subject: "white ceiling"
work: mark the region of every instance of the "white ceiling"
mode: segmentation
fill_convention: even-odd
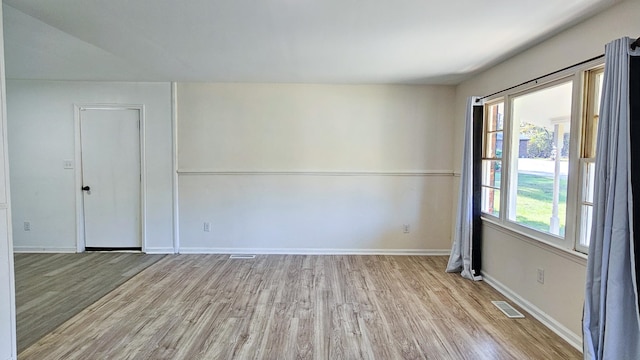
[[[498,62],[619,1],[615,0],[547,0],[527,1],[505,0],[136,0],[3,0],[6,69],[8,78],[31,79],[173,81],[353,83],[406,83],[455,84],[476,72]]]

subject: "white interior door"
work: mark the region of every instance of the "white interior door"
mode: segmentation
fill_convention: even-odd
[[[127,248],[141,248],[141,200],[140,143],[140,111],[136,109],[82,109],[80,113],[82,177],[84,208],[85,248],[106,248],[110,249]]]

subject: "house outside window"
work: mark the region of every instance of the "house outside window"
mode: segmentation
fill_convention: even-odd
[[[509,180],[509,208],[508,220],[537,231],[546,232],[555,236],[564,236],[565,232],[569,146],[573,82],[563,82],[515,96],[511,100],[511,122],[512,126],[511,159],[511,170]]]

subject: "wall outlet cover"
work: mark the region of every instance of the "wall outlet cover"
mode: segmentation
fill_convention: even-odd
[[[539,268],[538,270],[537,268],[537,281],[542,284],[544,284],[544,269]]]

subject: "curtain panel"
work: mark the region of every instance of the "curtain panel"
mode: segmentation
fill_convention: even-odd
[[[583,325],[584,359],[640,359],[640,311],[638,289],[640,238],[639,216],[640,194],[639,182],[640,176],[640,57],[640,49],[634,51],[630,50],[631,38],[622,38],[607,44],[605,48],[605,66],[596,151],[596,174],[592,232],[588,258]]]
[[[465,120],[464,144],[459,193],[453,243],[449,260],[446,270],[448,272],[460,272],[463,277],[472,280],[483,280],[480,273],[481,265],[481,234],[480,230],[481,222],[480,218],[481,210],[481,192],[480,188],[482,156],[483,106],[482,101],[477,101],[478,97],[469,97],[467,101],[467,110]]]

